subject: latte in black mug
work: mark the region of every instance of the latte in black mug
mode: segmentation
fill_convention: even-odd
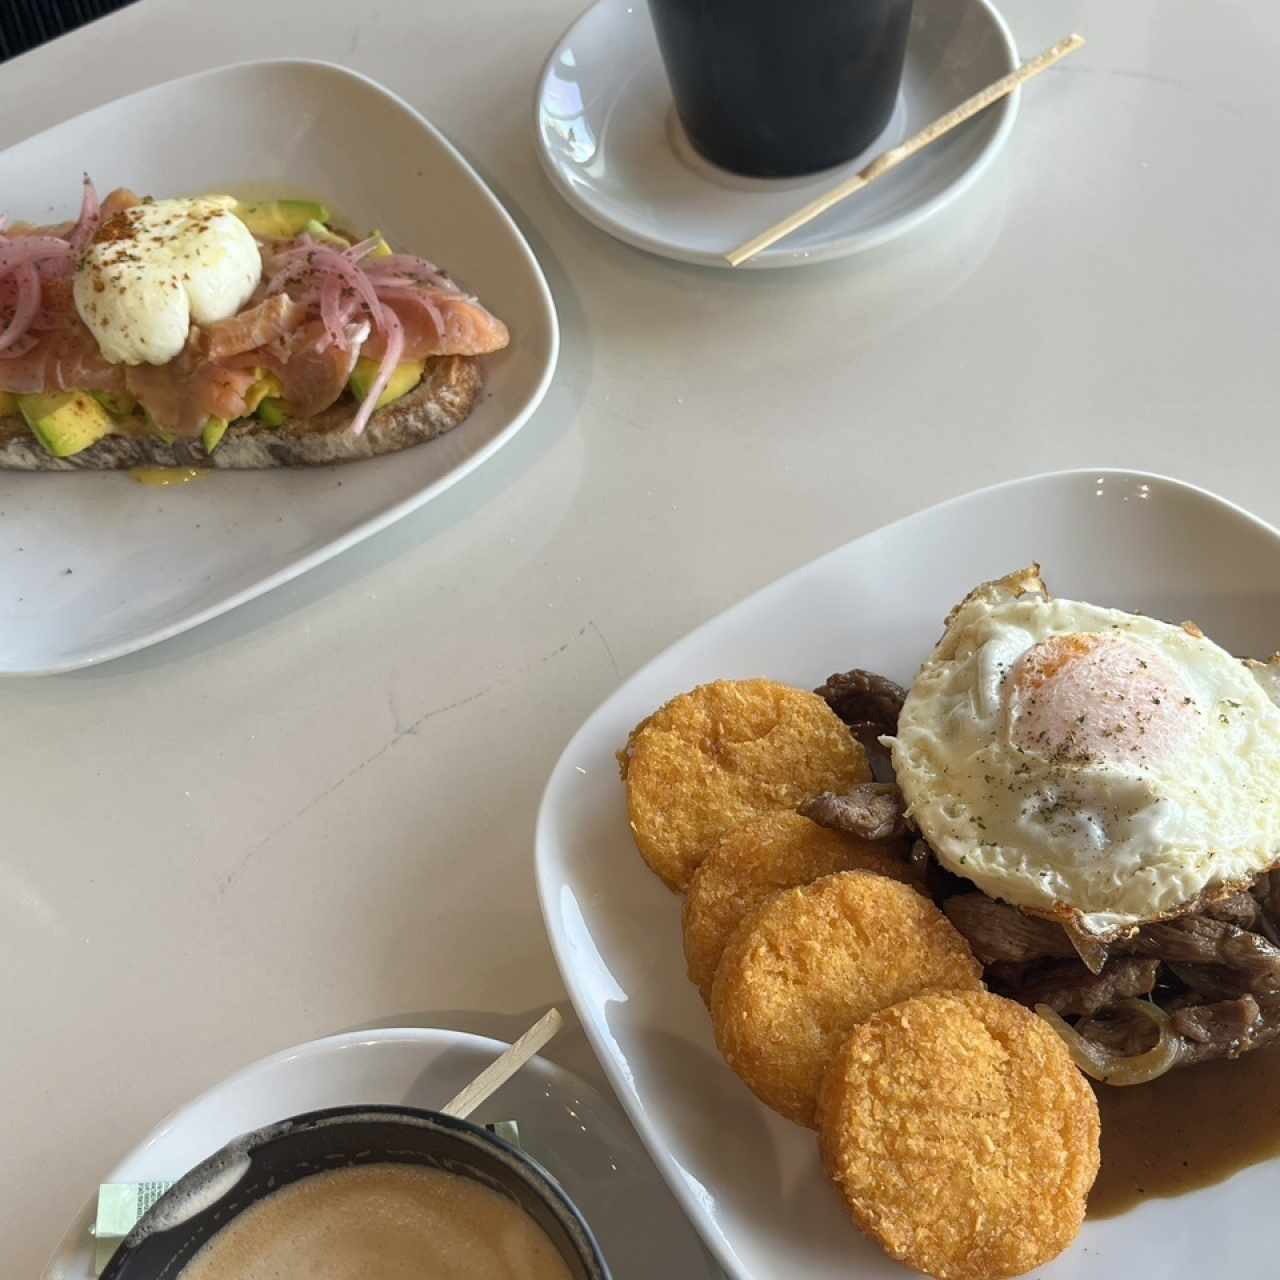
[[[697,151],[712,163],[740,174],[765,177],[801,175],[834,166],[862,152],[877,138],[891,118],[901,80],[913,0],[648,0],[681,125]]]

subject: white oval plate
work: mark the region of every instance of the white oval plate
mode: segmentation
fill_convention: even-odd
[[[814,1137],[759,1105],[718,1057],[701,998],[684,973],[679,901],[644,867],[631,839],[614,757],[634,725],[673,695],[707,680],[765,675],[808,688],[851,666],[870,667],[907,684],[939,634],[944,613],[972,586],[1039,559],[1054,593],[1199,624],[1234,653],[1267,655],[1280,646],[1280,533],[1226,501],[1177,481],[1132,472],[1100,470],[1059,473],[1017,481],[953,500],[867,535],[788,575],[709,622],[653,660],[599,708],[571,741],[549,780],[537,824],[536,854],[539,894],[548,932],[571,998],[599,1059],[651,1153],[710,1248],[736,1280],[898,1278],[906,1274],[854,1229],[819,1166]],[[1280,1159],[1177,1199],[1151,1200],[1118,1218],[1088,1223],[1072,1249],[1035,1275],[1043,1280],[1259,1276],[1273,1249],[1272,1221],[1280,1190]]]
[[[122,473],[0,474],[0,521],[6,570],[0,590],[0,674],[43,674],[93,664],[171,637],[300,574],[407,514],[462,478],[509,440],[534,411],[550,383],[558,352],[558,319],[544,275],[519,229],[475,171],[443,136],[404,101],[362,75],[329,63],[268,61],[225,67],[150,88],[81,115],[0,153],[0,191],[8,214],[35,221],[74,215],[81,172],[89,168],[101,193],[119,184],[160,196],[224,189],[309,193],[324,199],[359,227],[380,227],[395,245],[440,261],[511,327],[511,348],[485,360],[486,391],[466,423],[436,441],[387,457],[334,468],[213,474],[183,488],[144,488]]]
[[[405,1028],[346,1033],[303,1044],[260,1060],[212,1088],[163,1121],[103,1179],[104,1183],[175,1179],[236,1136],[285,1117],[329,1106],[370,1103],[436,1108],[469,1082],[507,1046],[493,1039],[446,1030]],[[556,1177],[592,1227],[616,1280],[646,1280],[654,1274],[687,1280],[716,1280],[717,1272],[615,1103],[569,1072],[541,1058],[535,1058],[472,1116],[480,1124],[515,1118],[524,1148]],[[90,1280],[93,1243],[87,1232],[94,1215],[90,1204],[70,1230],[45,1271],[46,1280]]]
[[[894,145],[1017,66],[1016,48],[1006,24],[987,0],[916,0],[900,98],[891,125],[865,153],[836,168],[801,179],[755,180],[729,175],[693,155],[673,119],[671,96],[645,0],[599,0],[564,35],[545,64],[535,97],[534,120],[542,166],[560,193],[583,217],[624,242],[659,255],[707,266],[728,267],[724,254],[838,183],[880,152]],[[1017,110],[1016,92],[858,194],[744,264],[753,268],[801,265],[854,254],[904,233],[955,199],[981,174],[1009,135]]]

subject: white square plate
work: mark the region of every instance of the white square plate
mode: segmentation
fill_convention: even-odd
[[[213,474],[183,488],[145,488],[122,473],[0,474],[0,674],[33,674],[65,670],[116,657],[177,634],[297,575],[405,515],[454,483],[510,439],[538,405],[551,379],[560,341],[554,305],[542,271],[520,231],[478,175],[442,135],[402,100],[363,76],[329,63],[270,61],[226,67],[150,88],[74,118],[0,153],[0,188],[9,215],[35,221],[74,216],[81,172],[89,169],[101,194],[118,185],[161,196],[220,190],[311,194],[328,202],[358,228],[380,227],[394,245],[440,262],[510,326],[512,346],[484,361],[486,384],[482,399],[464,425],[433,442],[387,457],[335,468]]]
[[[1123,471],[1078,471],[1030,478],[959,498],[867,535],[790,574],[707,623],[644,667],[595,712],[567,747],[547,786],[536,831],[537,876],[544,919],[564,980],[601,1063],[659,1166],[712,1251],[737,1280],[897,1278],[906,1274],[855,1231],[819,1166],[814,1137],[759,1105],[718,1057],[702,1000],[684,973],[678,900],[645,868],[632,843],[614,756],[635,723],[672,696],[706,680],[766,675],[804,687],[815,687],[831,672],[861,665],[907,683],[939,635],[944,614],[970,587],[1038,559],[1054,593],[1199,624],[1233,653],[1267,655],[1280,646],[1280,533],[1219,498],[1173,480]],[[1272,1250],[1271,1222],[1280,1191],[1280,1161],[1272,1160],[1178,1199],[1149,1200],[1122,1216],[1088,1223],[1072,1249],[1035,1275],[1042,1280],[1257,1275]]]

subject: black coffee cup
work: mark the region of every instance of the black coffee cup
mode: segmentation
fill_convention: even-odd
[[[832,167],[864,151],[884,129],[892,116],[901,79],[913,0],[649,0],[651,14],[681,124],[694,147],[706,160],[738,174],[765,177],[795,176]]]
[[[282,1186],[323,1171],[350,1166],[393,1162],[442,1170],[471,1179],[509,1199],[526,1212],[550,1239],[574,1280],[609,1280],[609,1270],[589,1227],[557,1182],[533,1158],[466,1120],[406,1106],[369,1106],[336,1107],[293,1117],[238,1138],[185,1175],[150,1208],[113,1255],[99,1280],[173,1280],[203,1245],[234,1218]]]

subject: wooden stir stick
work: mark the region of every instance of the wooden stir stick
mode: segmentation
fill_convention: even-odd
[[[959,125],[1081,47],[1085,42],[1082,36],[1073,33],[1010,73],[981,90],[898,145],[880,154],[859,171],[800,209],[725,255],[731,265],[738,266],[894,168]]]
[[[562,1024],[561,1014],[553,1007],[471,1082],[439,1110],[443,1113],[463,1120],[513,1075],[557,1033]]]

